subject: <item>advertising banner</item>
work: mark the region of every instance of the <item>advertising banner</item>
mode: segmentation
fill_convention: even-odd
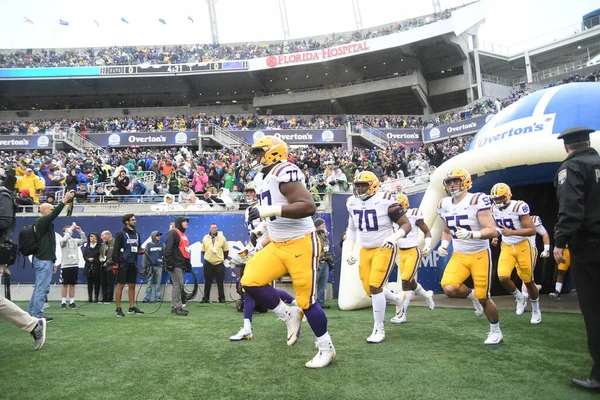
[[[193,131],[164,131],[162,132],[129,132],[107,133],[90,133],[86,135],[87,139],[103,147],[148,147],[171,146],[177,146],[190,145],[192,139],[197,137],[197,132]]]
[[[425,129],[424,134],[424,143],[441,140],[451,137],[459,136],[478,132],[493,116],[493,114],[475,117],[465,120],[449,124]]]
[[[393,129],[375,128],[373,133],[381,133],[385,135],[388,141],[393,142],[407,143],[407,142],[411,143],[422,142],[422,129]],[[371,133],[371,129],[366,129],[366,131]]]
[[[318,144],[337,143],[346,143],[346,129],[317,129],[311,130],[293,129],[291,130],[230,130],[229,133],[246,141],[247,143],[252,144],[256,140],[266,135],[271,135],[279,138],[289,144],[294,145],[320,143]]]
[[[52,149],[52,139],[51,135],[0,135],[0,150],[24,150],[47,149]]]

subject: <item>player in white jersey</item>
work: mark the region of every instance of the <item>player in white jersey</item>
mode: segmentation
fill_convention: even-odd
[[[501,234],[502,244],[497,269],[499,281],[506,290],[516,298],[516,315],[522,315],[527,305],[527,296],[522,293],[511,279],[511,275],[516,264],[517,274],[527,287],[532,308],[531,324],[539,324],[542,318],[539,306],[539,292],[533,280],[533,272],[534,256],[529,239],[536,232],[529,214],[530,210],[528,204],[523,201],[512,200],[512,193],[510,187],[504,183],[497,183],[492,187],[490,195],[494,203],[493,214],[498,230]],[[496,246],[499,239],[493,238],[491,243]]]
[[[267,233],[266,222],[258,219],[249,221],[248,217],[249,213],[249,207],[245,212],[245,223],[249,232],[249,242],[239,255],[241,259],[247,261],[257,252],[266,246],[270,241]],[[230,341],[250,340],[253,338],[252,317],[256,307],[255,300],[242,289],[243,295],[243,310],[244,316],[243,325],[237,334],[229,337]],[[257,199],[254,184],[251,182],[243,189],[246,196],[246,202],[251,206],[257,205]],[[293,297],[284,290],[276,289],[280,299],[287,304],[297,305]],[[242,265],[240,269],[240,275],[242,278],[246,270],[247,266]]]
[[[543,225],[540,217],[535,215],[531,215],[531,219],[537,234],[543,237],[542,238],[544,246],[544,251],[538,255],[542,258],[548,258],[550,255],[550,239],[549,235],[547,231]],[[536,234],[528,237],[533,253],[533,268],[534,272],[537,264],[538,252],[536,242]],[[524,282],[521,289],[523,293],[527,293],[527,287]],[[536,283],[536,286],[540,291],[542,286]]]
[[[462,298],[469,298],[473,303],[477,317],[485,314],[490,324],[490,330],[484,344],[497,344],[503,342],[503,336],[500,329],[498,311],[496,305],[490,297],[490,290],[492,274],[491,254],[488,240],[497,236],[496,225],[491,211],[492,201],[490,197],[482,193],[468,193],[473,183],[470,174],[462,168],[453,168],[447,174],[443,182],[447,193],[450,197],[443,198],[438,205],[438,212],[444,223],[441,246],[437,249],[439,256],[444,257],[448,255],[448,247],[452,239],[453,253],[445,269],[441,282],[444,291],[449,297]],[[474,290],[465,286],[464,281],[471,275],[474,285]]]
[[[412,228],[406,237],[399,240],[398,244],[400,252],[397,262],[402,283],[402,288],[405,294],[403,312],[401,316],[396,316],[391,319],[392,323],[397,324],[406,323],[407,308],[415,294],[423,296],[427,305],[432,311],[435,306],[433,299],[433,291],[424,289],[417,281],[418,269],[420,268],[423,257],[427,257],[431,251],[431,234],[427,225],[425,224],[423,215],[418,208],[410,208],[409,198],[404,194],[396,194],[397,203],[404,209]],[[422,231],[425,237],[425,247],[421,250],[418,245],[418,230]]]
[[[359,274],[363,287],[367,295],[371,296],[374,320],[374,327],[372,333],[367,339],[367,343],[379,343],[385,339],[384,319],[387,299],[396,305],[396,315],[399,319],[403,311],[404,293],[395,293],[384,287],[395,264],[398,240],[404,237],[411,229],[410,223],[402,208],[398,204],[394,195],[389,192],[378,192],[380,183],[376,175],[371,172],[363,171],[354,179],[354,196],[347,199],[347,209],[349,213],[349,219],[347,233],[347,239],[354,243],[357,237],[360,241]],[[351,265],[357,262],[352,256],[347,262]],[[393,223],[399,224],[399,229],[394,233]]]
[[[288,334],[286,343],[290,346],[295,344],[299,335],[302,319],[304,315],[317,338],[318,354],[304,365],[309,368],[321,368],[327,366],[335,358],[336,352],[327,329],[327,317],[316,300],[316,281],[320,249],[312,218],[316,210],[316,205],[310,193],[303,184],[305,178],[301,170],[295,165],[287,161],[287,145],[277,137],[265,136],[255,141],[251,149],[251,154],[263,168],[256,175],[253,182],[257,197],[260,205],[249,208],[248,221],[264,218],[271,242],[249,260],[246,271],[241,281],[243,289],[258,302],[271,310],[286,322]],[[289,307],[279,297],[277,291],[269,284],[287,273],[290,274],[295,292],[298,307]]]

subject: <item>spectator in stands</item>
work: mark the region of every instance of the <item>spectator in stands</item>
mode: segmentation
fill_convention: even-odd
[[[33,206],[34,202],[32,196],[31,198],[29,189],[24,189],[18,192],[14,200],[17,206],[19,207],[18,212],[33,212]]]
[[[83,203],[88,202],[88,196],[89,194],[85,183],[81,182],[79,185],[78,189],[77,189],[75,197],[78,203]]]
[[[233,168],[229,168],[223,178],[222,183],[222,187],[227,188],[225,189],[231,190],[236,181],[235,173]]]
[[[193,189],[196,194],[203,194],[205,189],[204,188],[208,181],[208,177],[205,172],[205,167],[199,166],[195,172],[194,170],[192,182],[191,184]]]
[[[332,190],[330,186],[326,184],[323,177],[321,176],[318,181],[317,185],[314,186],[314,187],[321,198],[322,199],[323,199],[325,195],[331,193]]]
[[[141,182],[136,180],[133,184],[133,187],[130,194],[131,194],[131,201],[136,202],[141,202],[143,201],[143,197],[146,193],[147,190],[145,185]]]
[[[169,194],[169,191],[168,184],[166,181],[162,181],[159,183],[155,184],[154,191],[156,195],[164,195]]]
[[[191,203],[191,199],[192,197],[196,197],[195,193],[191,190],[191,183],[189,183],[187,179],[183,179],[185,180],[182,180],[182,191],[180,191],[179,196],[179,203],[184,207],[185,207]]]
[[[220,187],[221,181],[220,175],[217,171],[217,169],[214,165],[214,164],[209,167],[208,178],[211,185],[217,188]]]
[[[91,194],[90,198],[90,202],[92,203],[96,202],[103,203],[105,199],[104,200],[105,194],[104,187],[100,183],[96,185],[96,187],[95,191]]]
[[[340,168],[337,164],[333,168],[333,172],[334,173],[329,176],[328,184],[332,187],[332,191],[336,192],[341,191],[342,185],[347,182],[347,179],[343,172],[341,172]]]
[[[125,170],[121,170],[117,179],[116,180],[116,185],[117,191],[119,196],[126,196],[130,195],[130,189],[129,191],[130,183],[130,179],[127,175],[127,173]],[[120,201],[126,201],[125,198],[121,198]]]
[[[19,176],[15,185],[15,189],[21,191],[25,189],[28,189],[33,200],[35,204],[39,204],[39,200],[38,195],[39,191],[43,190],[45,187],[43,180],[34,174],[33,169],[29,167],[25,169],[25,176]]]
[[[76,191],[79,180],[77,176],[77,172],[75,168],[71,168],[67,177],[66,178],[66,183],[65,190],[68,191],[72,190]]]
[[[55,201],[55,196],[52,194],[48,194],[50,195],[47,195],[45,202],[46,203],[53,205],[54,205]]]

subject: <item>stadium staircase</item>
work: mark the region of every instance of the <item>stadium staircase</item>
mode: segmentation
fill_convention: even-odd
[[[242,146],[245,143],[242,139],[232,134],[225,129],[217,125],[213,125],[211,131],[211,135],[212,139],[224,147],[234,148]]]
[[[388,143],[387,136],[382,132],[368,124],[363,121],[360,129],[351,129],[351,135],[358,136],[363,138],[372,144],[382,149],[385,149]]]
[[[61,145],[65,145],[80,152],[84,152],[89,149],[93,150],[102,149],[102,147],[83,137],[79,134],[75,132],[68,132],[63,134],[55,134],[53,139],[57,146]]]

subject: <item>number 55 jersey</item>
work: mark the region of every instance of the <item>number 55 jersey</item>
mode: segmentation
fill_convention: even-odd
[[[398,204],[394,195],[389,192],[377,192],[371,197],[365,200],[360,199],[352,196],[347,200],[347,208],[349,215],[349,229],[356,229],[361,247],[370,249],[380,247],[386,237],[394,233],[392,222],[388,214],[388,210],[390,206]]]
[[[453,248],[455,252],[466,254],[474,254],[489,249],[489,242],[487,239],[473,240],[461,240],[456,237],[456,231],[460,228],[470,231],[479,231],[483,228],[479,223],[477,216],[479,211],[491,208],[493,202],[490,196],[483,193],[469,193],[457,204],[453,204],[453,197],[444,197],[438,204],[438,213],[445,222],[448,228],[451,232]]]

